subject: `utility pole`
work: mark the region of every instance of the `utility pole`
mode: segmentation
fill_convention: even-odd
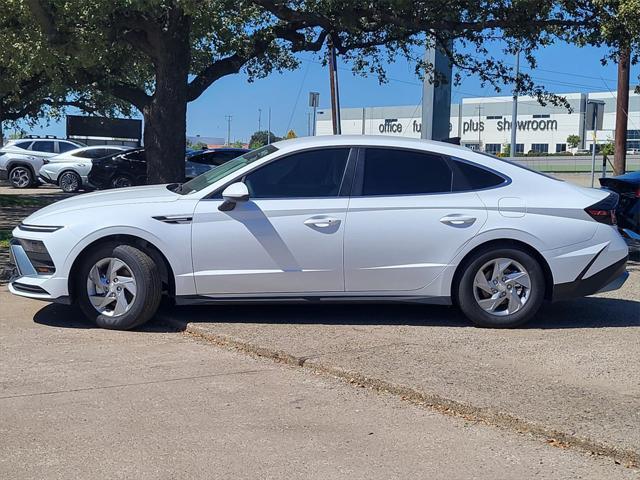
[[[630,48],[627,46],[622,46],[618,53],[618,82],[617,89],[615,139],[614,175],[620,175],[625,173],[626,169],[627,134],[628,122],[629,97],[630,63]]]
[[[307,112],[307,136],[311,136],[311,112]]]
[[[519,61],[520,51],[518,50],[516,54],[516,83],[513,94],[512,113],[511,141],[510,153],[510,157],[515,160],[516,156],[517,146],[517,122],[518,108],[519,68]]]
[[[258,132],[261,131],[261,115],[262,109],[260,108],[258,108]]]
[[[330,87],[331,99],[333,134],[337,135],[341,134],[341,125],[340,110],[339,93],[337,71],[337,62],[335,48],[331,36],[328,37],[329,61]]]
[[[267,144],[270,144],[271,142],[271,107],[269,107],[268,110],[268,125]]]
[[[225,117],[227,120],[228,125],[227,132],[227,145],[230,145],[231,143],[231,125],[232,115],[226,115]]]

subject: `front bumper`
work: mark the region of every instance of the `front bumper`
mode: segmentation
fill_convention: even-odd
[[[599,293],[616,290],[622,287],[629,275],[626,270],[626,266],[628,255],[615,263],[601,270],[588,278],[583,278],[580,276],[575,280],[571,282],[556,284],[553,288],[553,301],[565,300],[573,298],[577,298]]]
[[[5,169],[0,169],[0,180],[8,180],[8,171]]]
[[[12,275],[9,281],[8,288],[11,293],[16,295],[39,300],[67,304],[71,303],[70,297],[66,295],[58,295],[52,294],[49,285],[54,285],[59,282],[51,283],[52,275],[43,275],[38,273],[33,263],[19,241],[14,238],[10,243],[9,255],[10,259],[10,270],[12,270]]]

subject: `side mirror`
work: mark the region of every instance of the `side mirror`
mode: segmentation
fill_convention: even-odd
[[[218,207],[220,211],[228,211],[233,210],[238,202],[245,202],[249,200],[249,192],[247,186],[242,182],[237,182],[230,185],[222,192],[222,196],[225,201]]]

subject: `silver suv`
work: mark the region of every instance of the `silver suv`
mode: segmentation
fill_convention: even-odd
[[[64,152],[81,147],[86,145],[75,141],[58,139],[54,137],[30,138],[11,140],[0,150],[0,180],[8,180],[14,188],[26,188],[38,185],[38,170],[47,162],[49,158]]]

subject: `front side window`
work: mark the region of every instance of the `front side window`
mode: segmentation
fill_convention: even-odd
[[[55,149],[55,142],[51,141],[42,141],[40,142],[34,142],[33,146],[32,147],[32,151],[44,152],[45,153],[53,153],[55,152],[54,147]]]
[[[327,148],[296,153],[274,161],[250,173],[244,178],[251,198],[296,198],[329,197],[338,196],[350,150],[349,148]]]
[[[407,150],[368,148],[365,153],[364,177],[362,191],[363,195],[401,195],[443,193],[451,192],[452,186],[452,172],[444,158],[438,155]]]
[[[30,145],[34,142],[28,141],[21,141],[23,142],[18,142],[13,145],[16,147],[22,149],[28,150]]]

